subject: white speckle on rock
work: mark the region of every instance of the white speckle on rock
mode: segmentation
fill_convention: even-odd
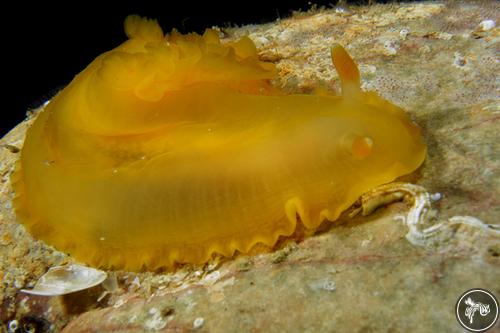
[[[24,286],[24,282],[22,278],[23,277],[16,277],[14,281],[14,286],[16,289],[20,289]]]
[[[205,321],[204,318],[200,317],[199,317],[195,319],[194,318],[193,324],[193,328],[195,329],[199,329],[203,326]]]
[[[220,277],[220,272],[218,271],[213,271],[205,276],[204,280],[207,282],[212,283],[216,282]]]
[[[371,241],[371,240],[366,239],[361,242],[361,247],[365,247],[368,246]]]
[[[19,325],[18,321],[17,320],[13,320],[8,323],[8,332],[10,333],[14,333],[18,331]]]
[[[454,35],[446,32],[437,32],[435,35],[435,36],[437,39],[446,40],[450,40],[453,36]]]
[[[387,55],[393,55],[397,54],[398,48],[399,50],[399,45],[396,41],[392,40],[387,40],[383,43],[384,53]]]
[[[279,33],[277,37],[278,40],[284,43],[290,43],[290,40],[291,42],[293,36],[293,32],[289,29],[285,29]]]
[[[377,71],[377,67],[373,65],[359,65],[359,67],[360,71],[364,74],[373,74]]]
[[[402,39],[406,39],[406,38],[410,32],[409,29],[404,28],[399,31],[399,35],[400,35]]]
[[[113,306],[113,308],[118,308],[125,304],[127,302],[123,299],[118,299]]]
[[[235,277],[234,276],[228,279],[224,280],[223,280],[214,284],[211,284],[210,290],[213,292],[216,291],[223,291],[224,288],[228,286],[234,285],[235,281]]]
[[[270,40],[264,36],[257,36],[253,38],[252,38],[257,48],[262,48],[270,43]]]
[[[435,193],[431,194],[430,193],[430,198],[433,202],[440,201],[438,200],[442,199],[442,194],[438,192]]]
[[[162,314],[160,310],[156,308],[152,307],[154,308],[150,308],[148,312],[151,316],[147,319],[144,322],[144,327],[149,330],[155,330],[155,331],[163,329],[167,324],[168,320],[162,316]]]
[[[208,263],[206,269],[209,273],[210,272],[215,270],[219,264],[218,262],[210,262],[212,263]]]
[[[482,31],[487,31],[492,29],[495,28],[496,24],[497,23],[493,20],[489,19],[487,20],[483,20],[483,21],[479,23],[478,28]]]
[[[98,303],[102,301],[109,293],[109,291],[105,291],[103,292],[102,292],[100,296],[97,299],[97,301]]]
[[[492,177],[494,175],[494,171],[490,168],[485,168],[482,173],[484,177]],[[486,152],[487,151],[491,154],[493,154],[493,152],[490,152],[490,147],[485,147]]]
[[[335,282],[330,280],[325,280],[327,281],[324,281],[322,288],[327,291],[334,291],[336,290],[336,286]]]
[[[334,281],[329,279],[320,279],[320,280],[309,283],[309,287],[314,291],[327,291],[332,292],[336,290],[336,285]]]
[[[138,287],[142,286],[141,285],[140,280],[138,276],[136,276],[132,282],[132,283],[130,284],[135,285]]]
[[[465,57],[461,54],[459,52],[455,52],[454,54],[453,65],[454,67],[463,69],[462,68],[467,64],[467,61]]]
[[[44,316],[47,317],[52,315],[53,307],[51,306],[47,308],[44,313]]]
[[[419,52],[426,54],[431,52],[431,49],[429,45],[424,45],[419,48]]]
[[[12,208],[12,203],[9,201],[4,204],[6,205],[4,205],[7,210],[13,209]]]

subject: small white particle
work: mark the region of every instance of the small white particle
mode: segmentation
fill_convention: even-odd
[[[336,289],[336,285],[334,281],[326,280],[328,281],[324,281],[323,285],[323,289],[327,291],[335,291]]]
[[[385,52],[387,55],[395,55],[397,52],[399,48],[399,44],[396,42],[392,40],[388,40],[383,43],[384,48]]]
[[[334,281],[329,279],[322,279],[313,282],[309,284],[309,287],[314,291],[323,291],[323,290],[327,291],[332,292],[336,290],[336,285]]]
[[[434,38],[444,40],[451,40],[449,39],[453,38],[453,34],[452,34],[445,32],[436,32],[431,34],[431,36]]]
[[[167,324],[168,320],[167,318],[163,318],[161,311],[158,311],[160,310],[156,308],[152,308],[147,312],[152,316],[146,320],[145,319],[144,326],[149,330],[156,330],[154,331],[162,330]]]
[[[458,52],[456,52],[454,53],[453,66],[458,68],[462,68],[467,64],[467,60],[466,59],[463,55]]]
[[[271,41],[264,36],[257,36],[253,38],[252,39],[258,48],[262,48],[264,46],[269,44],[270,42]]]
[[[24,283],[23,281],[19,279],[15,279],[14,282],[14,287],[18,289],[21,289],[23,287]]]
[[[104,241],[107,239],[104,237],[100,237],[99,239],[100,241]]]
[[[212,263],[208,263],[207,267],[207,271],[209,271],[209,272],[214,270],[218,265],[218,263],[216,262],[210,262]]]
[[[419,48],[419,52],[426,54],[431,52],[431,49],[429,45],[423,45],[423,46]]]
[[[118,173],[118,169],[113,169],[112,173],[113,171],[113,175],[114,174]]]
[[[135,285],[139,287],[141,286],[139,277],[136,276],[132,282],[131,284]]]
[[[208,282],[214,283],[216,281],[220,278],[220,272],[218,271],[213,271],[205,276],[204,280]]]
[[[103,291],[105,292],[102,292],[100,296],[97,298],[97,302],[101,302],[109,293],[108,291]]]
[[[407,39],[406,38],[409,33],[409,30],[407,29],[401,29],[399,33],[399,34],[403,39]]]
[[[118,308],[125,304],[127,302],[123,299],[118,299],[114,305],[113,306],[114,308]]]
[[[369,245],[370,241],[371,240],[363,240],[361,243],[361,247],[365,247]]]
[[[52,315],[52,311],[53,309],[51,305],[50,307],[48,307],[44,313],[44,316],[47,317]]]
[[[199,317],[195,319],[194,318],[193,324],[193,328],[196,329],[200,329],[204,324],[204,320],[205,322],[204,318],[200,317]]]
[[[438,192],[434,193],[430,195],[430,199],[435,202],[440,200],[441,198],[442,200],[442,194]]]
[[[485,31],[491,30],[491,29],[495,28],[496,24],[497,23],[493,20],[482,20],[484,21],[480,22],[478,26],[480,30]]]
[[[9,322],[8,327],[8,332],[11,333],[17,332],[19,327],[19,324],[17,320],[13,320]]]
[[[377,67],[373,65],[360,65],[360,70],[364,73],[370,74],[374,74],[377,70]]]

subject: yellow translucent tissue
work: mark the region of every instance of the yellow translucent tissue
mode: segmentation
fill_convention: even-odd
[[[276,74],[275,65],[258,60],[256,46],[247,36],[236,42],[222,44],[215,30],[207,30],[203,35],[171,33],[165,36],[156,22],[130,15],[124,22],[129,41],[99,56],[45,107],[27,133],[20,160],[11,180],[16,194],[14,202],[19,218],[35,236],[85,262],[96,266],[134,270],[168,267],[178,263],[204,263],[215,253],[231,257],[235,251],[246,252],[258,242],[273,246],[280,235],[292,235],[299,220],[307,229],[315,229],[325,219],[333,221],[364,192],[414,170],[424,161],[426,150],[419,130],[402,110],[370,92],[360,90],[359,72],[354,62],[340,45],[333,45],[332,58],[342,82],[343,96],[294,94],[288,96],[268,83]]]

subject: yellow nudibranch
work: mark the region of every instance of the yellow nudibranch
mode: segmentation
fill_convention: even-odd
[[[15,193],[14,204],[20,220],[34,236],[74,256],[77,260],[100,267],[136,270],[170,267],[177,263],[205,263],[214,253],[231,257],[236,251],[247,253],[257,242],[273,246],[279,237],[293,234],[299,221],[306,229],[316,229],[323,220],[334,221],[366,191],[413,171],[422,164],[427,152],[419,129],[400,108],[384,100],[374,93],[361,91],[359,72],[354,62],[340,45],[332,46],[332,59],[341,79],[342,97],[325,94],[285,94],[268,82],[277,75],[274,64],[260,61],[254,43],[246,36],[235,42],[221,42],[216,31],[208,29],[203,35],[173,33],[164,35],[156,21],[130,16],[125,21],[125,30],[129,39],[120,46],[99,56],[47,105],[28,130],[20,160],[11,179]]]

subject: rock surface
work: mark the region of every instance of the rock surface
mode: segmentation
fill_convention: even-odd
[[[429,155],[423,167],[407,179],[442,197],[434,206],[432,223],[442,226],[421,246],[411,244],[405,237],[408,228],[399,220],[410,209],[405,202],[394,203],[365,217],[342,217],[337,223],[326,225],[314,235],[282,240],[275,249],[256,249],[255,253],[212,262],[202,267],[186,266],[172,272],[150,273],[108,272],[110,277],[103,286],[60,297],[42,297],[23,294],[18,290],[30,287],[50,267],[73,261],[70,257],[33,238],[16,221],[11,205],[12,191],[8,180],[32,116],[0,140],[0,317],[2,332],[22,332],[34,328],[39,332],[133,332],[156,331],[244,332],[257,331],[318,332],[322,331],[385,332],[463,332],[454,315],[455,302],[463,292],[474,287],[486,288],[500,297],[500,246],[498,233],[500,206],[500,138],[498,122],[500,115],[498,76],[500,72],[499,55],[499,4],[492,2],[422,3],[317,9],[269,24],[220,31],[230,40],[247,33],[256,42],[262,58],[276,63],[280,74],[275,83],[290,92],[309,92],[318,87],[334,91],[339,89],[338,79],[329,59],[329,48],[335,41],[345,45],[360,67],[364,88],[378,91],[383,96],[406,109],[423,129]],[[498,322],[493,330],[500,331]]]

